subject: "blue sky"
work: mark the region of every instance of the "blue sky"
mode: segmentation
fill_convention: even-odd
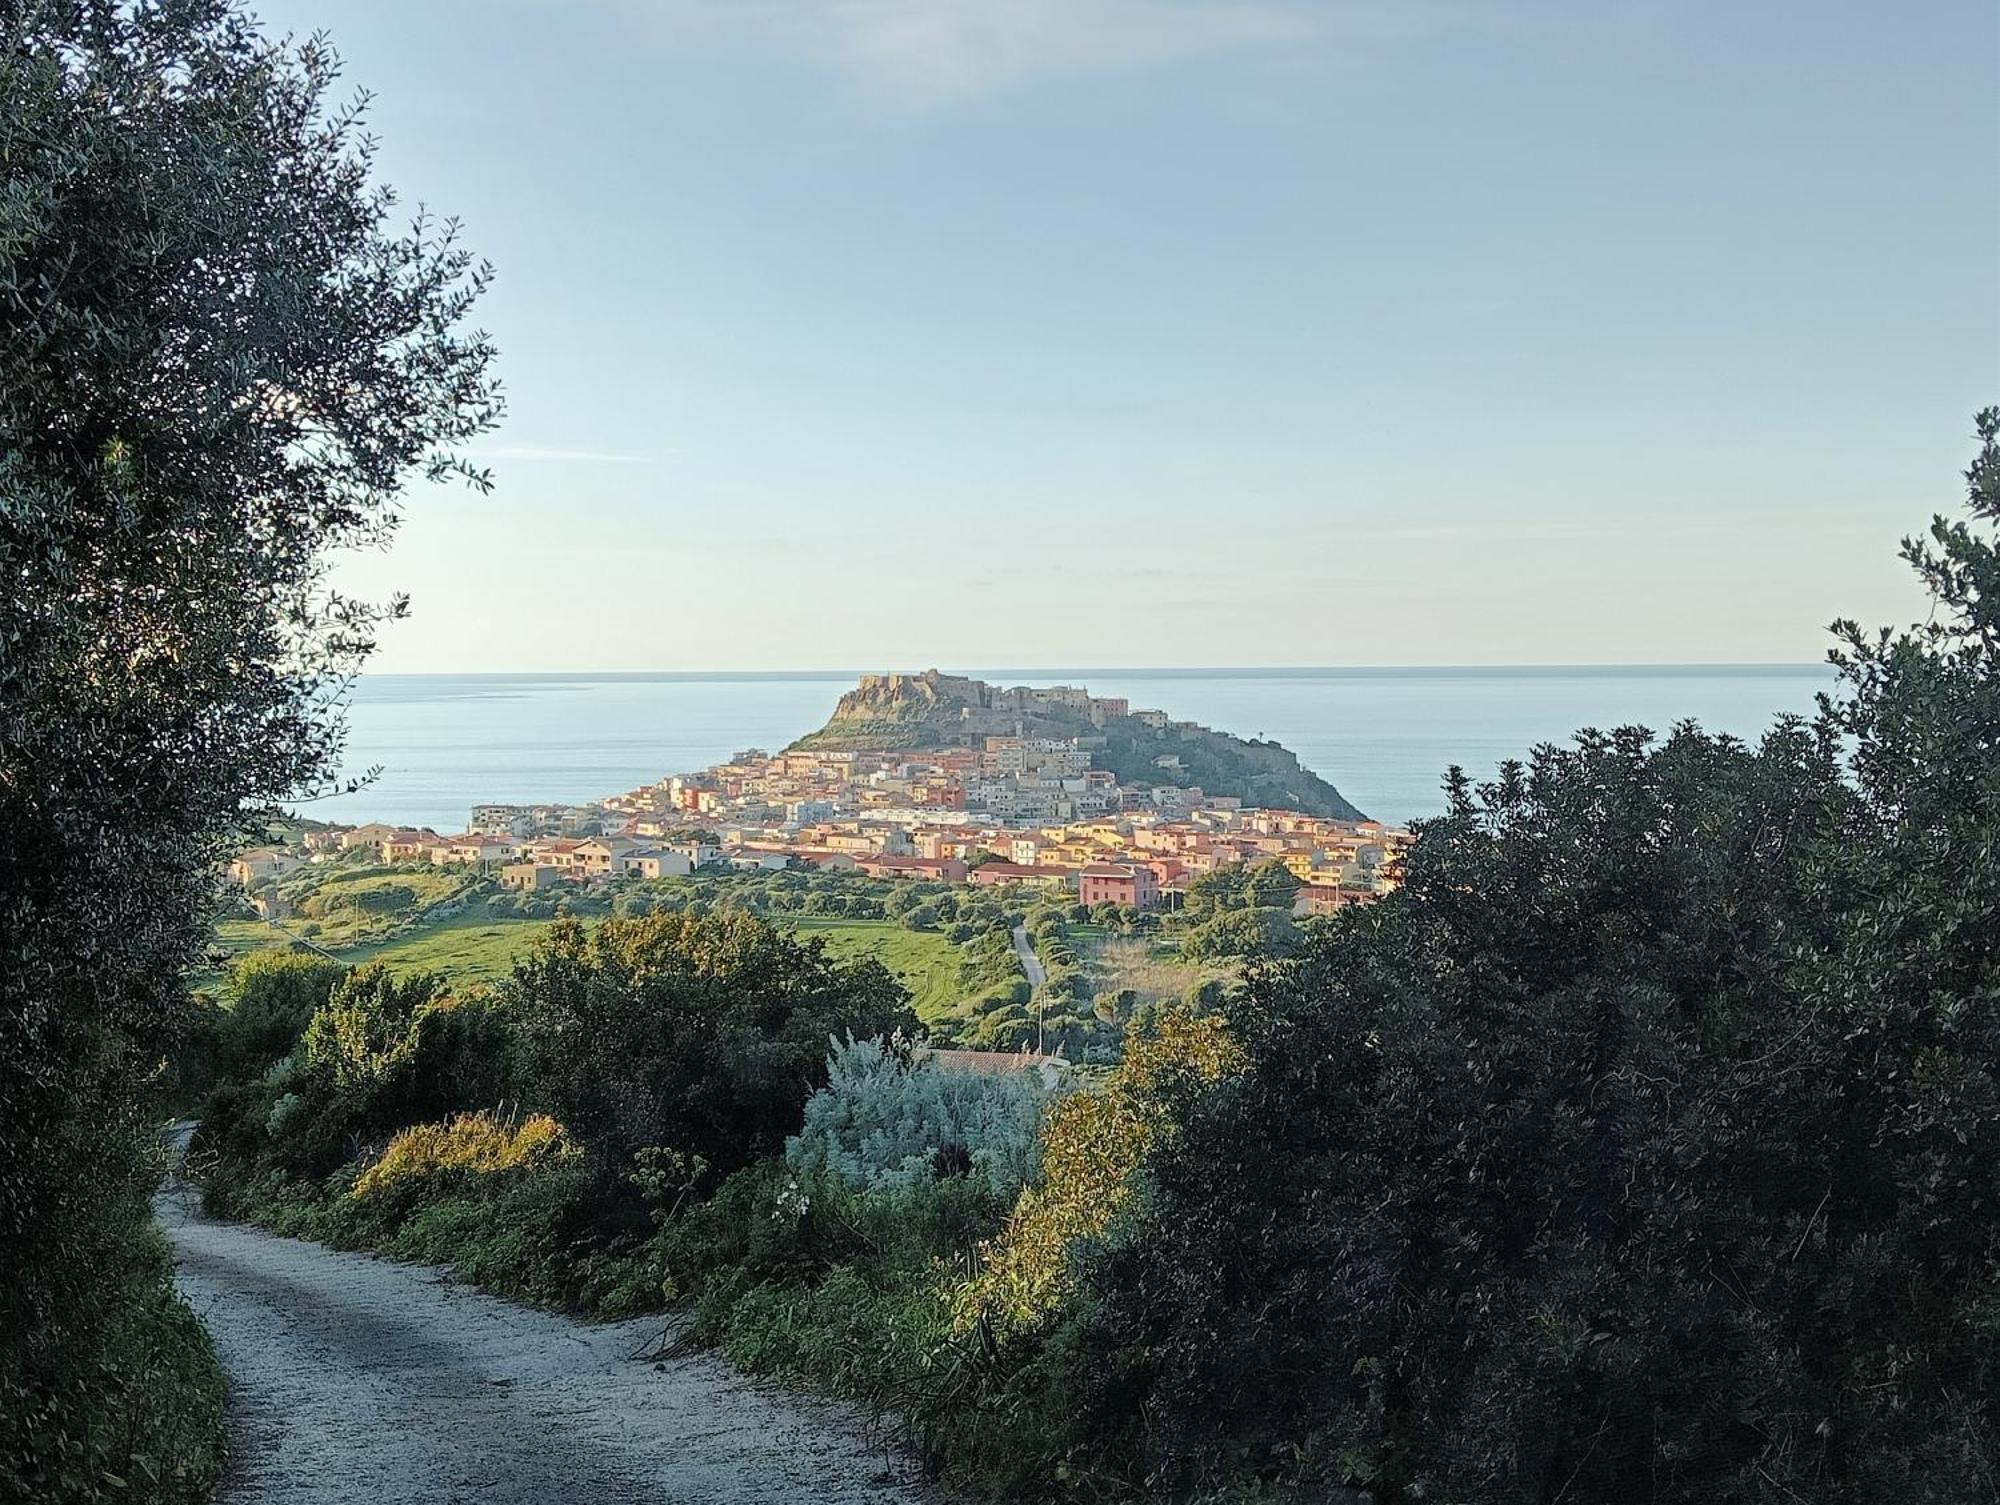
[[[388,670],[1778,661],[1817,659],[1830,616],[1905,621],[1921,607],[1893,553],[1898,536],[1958,499],[1972,409],[2000,397],[2000,9],[1977,3],[1490,3],[1480,0],[274,0],[256,7],[277,29],[328,29],[374,104],[384,175],[409,198],[459,216],[500,277],[482,316],[500,344],[512,415],[485,450],[499,484],[491,498],[421,487],[393,548],[343,565],[346,588],[415,598],[376,663]]]

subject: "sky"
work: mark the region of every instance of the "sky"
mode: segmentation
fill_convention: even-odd
[[[479,317],[499,345],[510,416],[475,452],[496,478],[492,495],[416,485],[392,547],[343,561],[342,588],[414,599],[374,662],[378,671],[1759,662],[1818,660],[1832,617],[1904,623],[1923,611],[1896,541],[1961,500],[1973,410],[2000,396],[2000,8],[1985,0],[1646,3],[1462,0],[262,0],[271,28],[332,35],[402,198],[454,216],[499,274]]]

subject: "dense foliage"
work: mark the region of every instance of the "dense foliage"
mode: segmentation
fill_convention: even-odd
[[[496,1286],[540,1299],[622,1310],[659,1302],[666,1274],[648,1241],[661,1214],[751,1161],[781,1156],[810,1096],[827,1081],[830,1036],[913,1028],[902,991],[875,962],[841,963],[741,912],[608,920],[592,934],[566,921],[542,938],[501,987],[452,988],[433,974],[399,975],[378,964],[344,972],[269,1069],[219,1086],[205,1103],[194,1149],[211,1211],[249,1215],[343,1242],[385,1243],[407,1236],[406,1252],[471,1258]],[[228,993],[243,997],[277,968],[251,957],[237,964]],[[493,1246],[469,1250],[459,1240],[468,1222],[496,1236]]]
[[[752,916],[724,914],[707,916],[669,915],[607,922],[592,933],[566,922],[545,937],[515,972],[518,1021],[532,1097],[586,1143],[616,1157],[657,1146],[699,1157],[712,1171],[724,1173],[781,1150],[809,1093],[825,1082],[827,1041],[838,1034],[879,1035],[916,1027],[901,988],[877,962],[834,963],[817,943],[795,943]]]
[[[370,146],[353,113],[324,107],[336,64],[320,44],[273,48],[224,0],[132,5],[109,0],[5,0],[0,5],[0,618],[0,1204],[0,1496],[41,1500],[191,1498],[215,1467],[217,1379],[194,1325],[173,1302],[145,1210],[152,1131],[143,1094],[184,1003],[183,972],[202,944],[215,858],[245,811],[323,778],[339,729],[330,698],[367,649],[379,611],[325,590],[327,551],[381,535],[410,469],[451,470],[451,446],[483,430],[496,413],[484,338],[459,329],[486,276],[436,223],[392,226],[392,199],[370,183]]]
[[[750,913],[833,891],[800,874],[585,932],[566,924],[495,993],[348,973],[298,1027],[293,989],[319,986],[309,971],[244,967],[225,996],[269,999],[222,1052],[259,1077],[219,1089],[210,1105],[211,1201],[291,1230],[454,1264],[495,1289],[608,1314],[686,1302],[697,1334],[751,1369],[806,1379],[893,1413],[928,1460],[1004,1498],[1340,1499],[1356,1489],[1377,1505],[1616,1501],[1954,1505],[1995,1497],[2000,1336],[2000,857],[2000,414],[1982,414],[1970,518],[1906,549],[1938,600],[1929,625],[1900,635],[1838,627],[1841,692],[1750,744],[1697,729],[1588,731],[1475,782],[1452,772],[1448,814],[1423,826],[1395,895],[1282,931],[1283,870],[1233,870],[1197,884],[1188,936],[1243,933],[1249,960],[1173,998],[1090,995],[1085,946],[1160,944],[1138,917],[1036,901],[1022,919],[1050,980],[1034,1005],[1065,1041],[1123,1044],[1046,1102],[1027,1077],[948,1077],[902,1048],[900,995],[872,966],[835,964]],[[967,941],[969,974],[1000,962],[1006,931],[988,919]],[[981,1016],[1027,1039],[1026,1001]],[[882,901],[907,916],[937,901],[913,889]]]
[[[1298,961],[1264,968],[1230,1012],[1244,1067],[1180,1101],[1179,1130],[1150,1161],[1143,1209],[1103,1246],[1067,1332],[1094,1383],[1075,1435],[1136,1439],[1128,1465],[1158,1488],[1248,1471],[1307,1484],[1366,1483],[1379,1501],[1966,1501],[1995,1495],[2000,1318],[2000,1031],[1993,937],[2000,932],[2000,647],[1993,526],[2000,518],[1999,416],[1987,413],[1972,479],[1972,518],[1908,549],[1939,600],[1933,625],[1898,637],[1841,629],[1846,687],[1814,724],[1783,723],[1755,747],[1681,728],[1661,744],[1629,730],[1543,749],[1478,788],[1456,777],[1449,815],[1422,830],[1402,893],[1327,927]]]

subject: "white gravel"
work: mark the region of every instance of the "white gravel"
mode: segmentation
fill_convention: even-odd
[[[347,1253],[197,1216],[184,1193],[166,1193],[155,1206],[175,1249],[178,1286],[210,1329],[230,1382],[234,1459],[220,1499],[227,1505],[586,1505],[826,1502],[830,1505],[935,1505],[940,1497],[916,1480],[910,1460],[885,1447],[853,1410],[754,1383],[707,1354],[648,1359],[672,1335],[662,1318],[593,1326],[507,1303],[452,1283],[447,1272]]]

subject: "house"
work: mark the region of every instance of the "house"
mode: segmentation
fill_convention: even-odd
[[[650,879],[688,876],[694,867],[684,852],[668,849],[648,847],[623,853],[616,857],[617,870],[621,875]]]
[[[574,853],[584,844],[580,839],[555,837],[530,841],[521,847],[519,855],[526,861],[547,865],[566,872],[576,867]]]
[[[338,843],[341,850],[350,850],[363,847],[376,847],[396,833],[397,827],[377,822],[354,827],[340,833]]]
[[[1046,865],[1026,865],[1002,861],[992,861],[968,869],[968,881],[975,886],[993,886],[1014,883],[1031,884],[1045,886],[1063,886],[1069,875],[1069,871],[1059,867]]]
[[[506,865],[501,872],[501,880],[506,886],[532,891],[548,888],[563,880],[563,871],[550,865],[528,861]]]
[[[530,811],[524,807],[500,804],[484,804],[473,807],[468,827],[470,833],[504,838],[518,838],[528,835],[533,825]]]
[[[302,865],[303,858],[279,848],[264,847],[250,849],[240,854],[228,864],[227,871],[232,880],[244,887],[288,872]]]
[[[588,877],[608,876],[617,870],[618,859],[624,855],[639,850],[643,844],[633,838],[616,836],[594,838],[578,843],[571,852],[572,864],[581,875]]]
[[[1367,892],[1335,886],[1313,884],[1300,887],[1294,898],[1293,913],[1299,916],[1331,914],[1350,906],[1369,902],[1372,896]]]
[[[486,834],[469,832],[463,835],[443,837],[430,851],[433,864],[480,863],[509,861],[517,855],[517,846],[513,841]]]
[[[428,828],[417,829],[397,828],[382,838],[379,843],[382,861],[389,864],[428,861],[430,850],[440,842],[439,834]]]
[[[1097,863],[1083,868],[1079,874],[1079,901],[1088,907],[1104,902],[1139,909],[1151,908],[1160,901],[1159,879],[1150,867],[1133,864]]]
[[[964,883],[969,873],[965,862],[956,858],[927,858],[912,856],[874,855],[856,857],[856,867],[871,878],[897,879],[902,878],[923,879],[948,883]]]
[[[714,844],[696,841],[662,845],[660,849],[678,852],[687,857],[692,868],[700,868],[721,859],[721,849]]]

